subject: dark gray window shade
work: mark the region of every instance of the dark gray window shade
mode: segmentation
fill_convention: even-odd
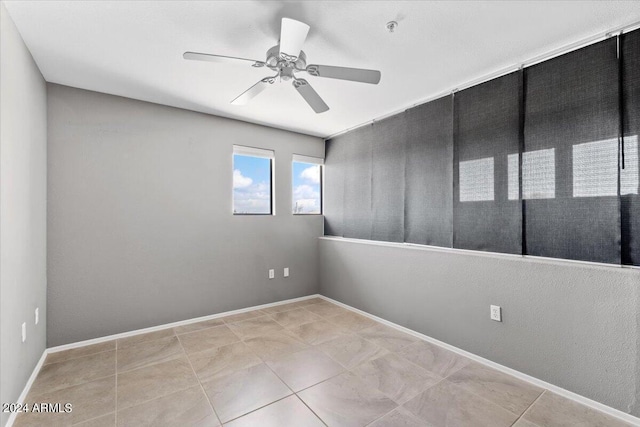
[[[454,95],[456,117],[454,145],[454,196],[453,215],[454,247],[457,248],[521,254],[521,220],[522,216],[519,195],[518,167],[520,124],[520,74],[515,72],[459,92]]]
[[[624,158],[625,168],[621,170],[621,210],[622,244],[622,264],[640,266],[640,202],[639,165],[640,123],[640,29],[623,35],[621,40],[622,48],[622,63],[623,107],[622,121],[624,132]]]
[[[453,97],[444,97],[327,141],[325,188],[325,234],[356,238],[415,243],[478,250],[610,263],[640,265],[640,146],[640,30],[612,38],[459,92]],[[619,40],[622,56],[616,55]],[[626,168],[619,168],[623,158]]]
[[[342,237],[343,233],[344,181],[345,183],[345,175],[349,166],[346,160],[346,155],[345,144],[335,140],[327,140],[325,144],[325,174],[324,181],[325,191],[323,204],[324,220],[324,234],[328,235]]]
[[[372,153],[373,125],[368,125],[336,138],[336,143],[344,145],[345,159],[347,166],[344,181],[343,237],[362,239],[371,239],[372,221]]]
[[[406,118],[405,209],[405,230],[404,238],[406,242],[447,247],[452,247],[452,197],[453,185],[452,181],[453,153],[452,128],[452,101],[450,96],[435,100],[408,110],[404,113]]]
[[[372,149],[372,224],[371,239],[381,241],[404,242],[404,208],[406,119],[406,114],[399,114],[374,123],[370,142]]]
[[[611,263],[620,263],[620,211],[618,192],[618,134],[619,130],[617,40],[612,38],[525,69],[525,134],[522,164],[522,186],[525,213],[526,253],[531,255]]]

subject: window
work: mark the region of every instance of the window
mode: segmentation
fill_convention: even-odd
[[[573,197],[583,197],[616,196],[618,192],[618,138],[613,138],[599,141],[576,144],[572,145],[573,161]]]
[[[519,179],[519,154],[508,154],[507,158],[508,160],[508,200],[518,200],[520,196],[519,193],[520,186]]]
[[[523,199],[555,199],[556,180],[555,173],[555,148],[539,150],[526,152],[523,153],[522,162],[523,173],[522,184]]]
[[[234,145],[233,164],[233,213],[241,215],[269,215],[274,214],[273,203],[273,165],[274,155],[273,151]]]
[[[460,202],[479,201],[490,201],[494,200],[494,161],[493,157],[464,161],[459,162],[459,172]]]
[[[292,210],[293,214],[322,214],[321,182],[322,180],[322,159],[298,155],[294,155],[292,165],[292,184],[293,189],[292,198]]]

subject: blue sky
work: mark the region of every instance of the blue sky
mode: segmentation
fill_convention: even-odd
[[[297,162],[293,162],[293,189],[292,206],[294,213],[313,213],[317,214],[321,213],[320,204],[320,166],[306,163]]]
[[[270,214],[270,159],[239,155],[234,155],[233,174],[234,204],[234,213],[255,213]],[[292,209],[298,213],[320,213],[320,179],[319,166],[307,163],[293,162],[292,179],[293,186],[292,191]]]
[[[239,213],[254,213],[270,214],[270,159],[250,156],[234,155],[233,174],[234,202],[234,212]]]

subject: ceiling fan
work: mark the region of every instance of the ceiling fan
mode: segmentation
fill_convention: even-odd
[[[265,67],[275,71],[275,75],[263,78],[240,95],[230,102],[235,105],[245,105],[264,90],[277,81],[292,81],[293,86],[315,112],[320,113],[330,110],[328,106],[312,87],[307,80],[297,77],[296,73],[305,72],[313,76],[331,78],[373,84],[378,84],[381,77],[380,71],[374,70],[341,67],[322,65],[306,65],[306,54],[301,50],[310,28],[307,24],[288,18],[282,18],[280,39],[279,44],[269,49],[266,54],[266,62],[243,58],[192,52],[184,52],[183,59],[215,62],[238,61],[253,62],[252,67]]]

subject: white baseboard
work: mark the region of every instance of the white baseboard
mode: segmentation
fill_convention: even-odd
[[[181,326],[208,320],[224,317],[231,315],[238,314],[258,309],[262,309],[319,297],[321,296],[317,294],[271,303],[215,314],[156,326],[107,336],[68,344],[45,349],[42,355],[25,386],[16,403],[24,403],[29,391],[41,369],[48,354],[93,344],[109,341],[115,339],[128,337],[173,327]],[[4,427],[12,427],[18,414],[12,412]]]
[[[262,309],[318,297],[386,325],[414,336],[425,341],[435,344],[482,364],[515,377],[591,408],[607,414],[635,426],[640,426],[640,419],[629,414],[590,399],[510,368],[471,353],[443,342],[358,309],[319,294],[307,296],[220,313],[157,326],[78,342],[45,349],[38,363],[35,367],[17,402],[23,403],[48,354],[120,338],[128,337],[173,327],[180,326],[242,313],[258,309]],[[16,419],[17,413],[12,413],[5,427],[11,427]]]
[[[83,346],[100,343],[112,340],[133,336],[165,329],[172,327],[176,327],[213,319],[239,314],[254,310],[268,308],[276,306],[305,300],[313,298],[320,297],[319,293],[312,295],[285,300],[277,302],[244,308],[206,316],[185,320],[132,331],[96,338],[63,345],[53,347],[46,349],[47,353],[53,353]]]
[[[439,346],[497,370],[537,386],[548,390],[559,395],[596,410],[607,414],[635,426],[640,426],[640,419],[634,416],[603,404],[557,386],[484,358],[425,335],[345,304],[325,296],[319,295],[320,298],[367,317],[393,328]]]
[[[47,355],[47,349],[45,349],[42,354],[38,362],[34,368],[31,375],[28,380],[25,386],[16,403],[24,403],[29,392],[31,387],[33,384],[43,365]],[[5,425],[5,427],[11,427],[15,421],[18,414],[17,412],[12,412]]]

